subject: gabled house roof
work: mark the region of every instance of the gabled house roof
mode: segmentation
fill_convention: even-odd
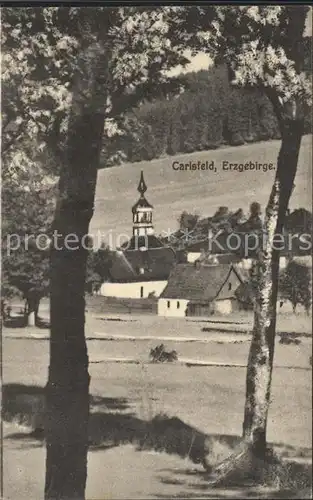
[[[208,302],[217,298],[222,290],[223,286],[232,272],[234,272],[241,283],[243,282],[243,278],[237,269],[231,265],[204,265],[196,266],[193,264],[177,264],[170,274],[168,284],[160,296],[160,298],[179,299],[185,299],[191,301],[203,301]],[[230,298],[235,296],[235,290],[231,290],[227,294],[223,294],[223,298]]]
[[[110,271],[110,277],[112,282],[125,282],[150,281],[167,280],[173,266],[176,261],[175,252],[169,247],[163,247],[145,250],[133,250],[119,251],[114,254]]]

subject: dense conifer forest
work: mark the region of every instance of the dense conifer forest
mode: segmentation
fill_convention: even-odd
[[[107,164],[104,154],[102,165],[104,167],[124,161],[130,162],[147,161],[167,155],[174,155],[219,148],[223,145],[238,146],[248,143],[274,139],[280,139],[280,135],[277,122],[270,103],[266,96],[256,89],[243,89],[233,88],[229,82],[226,69],[221,66],[187,74],[183,76],[185,90],[179,95],[155,99],[150,102],[146,102],[127,115],[127,135],[114,138],[109,147],[109,156],[114,159]],[[310,113],[306,117],[305,133],[311,133],[312,127]]]

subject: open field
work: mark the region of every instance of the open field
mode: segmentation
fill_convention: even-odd
[[[208,435],[219,451],[221,436],[225,436],[228,446],[241,435],[244,404],[246,364],[250,335],[246,333],[203,331],[204,320],[173,320],[149,316],[94,316],[87,314],[87,331],[91,381],[90,390],[93,398],[90,432],[91,448],[89,454],[89,468],[87,490],[87,499],[111,498],[115,500],[126,498],[244,498],[246,493],[251,498],[274,498],[273,493],[267,495],[265,490],[248,489],[213,492],[207,488],[201,465],[194,463],[192,456],[198,451],[192,437],[199,432],[199,440]],[[301,343],[297,345],[281,345],[277,340],[271,404],[268,426],[268,438],[285,458],[305,465],[310,463],[312,438],[311,371],[308,360],[312,349],[312,338],[300,336]],[[21,428],[11,422],[23,420],[25,424],[34,426],[33,415],[37,407],[33,396],[24,398],[8,412],[11,423],[5,423],[4,456],[5,499],[10,500],[32,498],[40,500],[44,479],[44,447]],[[33,337],[34,328],[10,330],[5,328],[3,339],[3,380],[5,387],[20,383],[18,391],[42,393],[42,389],[30,389],[35,386],[43,387],[47,378],[48,360],[48,330],[36,330],[37,339]],[[160,452],[149,438],[144,438],[145,447],[139,450],[136,443],[141,441],[147,425],[153,426],[154,418],[160,414],[178,418],[187,434],[186,440],[176,437],[169,450]],[[177,350],[179,359],[203,360],[228,366],[188,366],[176,363],[158,365],[148,363],[150,348],[160,343],[162,338],[167,348]],[[310,318],[300,314],[292,321],[288,315],[280,319],[282,326],[291,325],[293,331],[298,323],[298,333],[308,330]],[[230,328],[249,324],[250,318],[233,318],[233,323],[223,323]],[[137,365],[120,362],[125,358],[138,360]],[[275,498],[295,498],[276,494]],[[171,437],[176,433],[166,429]],[[191,458],[183,457],[189,453]],[[162,438],[163,432],[156,439]]]
[[[164,365],[112,363],[105,360],[114,357],[133,357],[148,360],[149,348],[158,342],[147,343],[90,341],[88,345],[90,359],[91,393],[104,397],[125,398],[130,401],[136,414],[143,418],[151,417],[160,412],[176,416],[205,432],[240,434],[241,430],[244,399],[245,368],[233,366],[189,367],[173,364]],[[277,346],[275,360],[276,366],[273,379],[273,401],[269,425],[269,438],[282,443],[307,446],[311,443],[311,372],[308,361],[312,345],[302,344],[298,346]],[[48,357],[48,342],[28,339],[23,340],[4,339],[3,383],[22,383],[28,385],[43,385],[47,377]],[[198,346],[192,343],[187,350],[186,344],[166,343],[167,348],[176,348],[179,355],[195,359],[208,359],[213,361],[235,365],[246,361],[248,352],[248,342],[237,344],[220,341]]]
[[[154,221],[156,233],[177,229],[177,217],[185,210],[198,213],[204,216],[212,215],[218,207],[223,205],[233,209],[241,207],[247,212],[251,201],[258,201],[264,207],[267,202],[275,171],[249,171],[244,173],[223,171],[221,165],[223,161],[238,163],[255,162],[276,164],[280,141],[271,141],[211,151],[200,152],[133,164],[127,164],[99,171],[96,195],[95,213],[91,223],[90,233],[96,235],[98,230],[106,234],[105,239],[109,244],[108,235],[111,231],[114,245],[117,235],[123,235],[122,242],[131,234],[132,229],[131,208],[138,197],[137,187],[141,168],[143,170],[148,188],[147,198],[154,206]],[[295,186],[290,203],[290,209],[301,207],[311,210],[312,202],[312,136],[304,136],[302,143]],[[216,173],[208,171],[174,171],[171,164],[174,160],[180,162],[215,160]]]

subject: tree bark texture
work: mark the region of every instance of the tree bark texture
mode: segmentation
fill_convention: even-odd
[[[303,121],[302,117],[279,116],[282,139],[277,165],[276,175],[265,214],[264,234],[265,242],[254,267],[254,276],[256,292],[254,307],[254,324],[248,361],[246,381],[246,396],[243,429],[243,437],[256,456],[265,457],[266,449],[266,430],[269,406],[274,353],[276,325],[276,309],[278,290],[279,266],[279,240],[276,239],[276,250],[275,246],[275,238],[282,233],[285,218],[296,175],[298,159],[303,131]]]
[[[46,459],[45,500],[84,500],[87,471],[89,401],[89,389],[88,356],[84,330],[85,316],[85,301],[84,296],[87,254],[85,237],[88,233],[90,221],[93,213],[97,171],[99,162],[104,124],[104,110],[106,85],[103,76],[103,62],[106,58],[102,47],[94,46],[86,49],[79,62],[79,69],[74,86],[68,130],[68,142],[59,182],[59,197],[54,222],[54,232],[52,245],[50,266],[51,270],[50,307],[51,330],[50,343],[50,361],[46,395],[45,435],[47,452]]]

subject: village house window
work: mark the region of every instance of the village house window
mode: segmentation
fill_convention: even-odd
[[[141,286],[140,291],[140,297],[143,298],[144,294],[144,290],[143,286]]]
[[[181,302],[177,301],[177,309],[181,308],[180,307],[180,303]]]
[[[170,301],[167,301],[167,307],[169,310],[170,306]]]
[[[230,283],[228,283],[228,290],[230,291],[232,288],[232,284]]]

